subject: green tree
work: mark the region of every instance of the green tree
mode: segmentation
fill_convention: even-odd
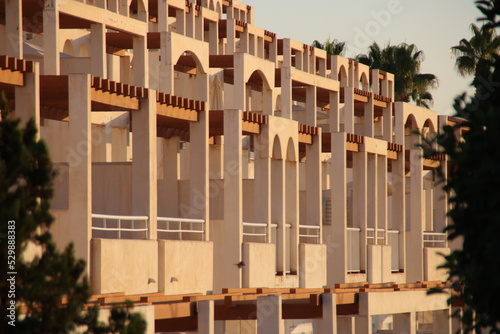
[[[446,126],[437,139],[440,151],[447,154],[451,165],[444,189],[450,193],[449,201],[452,207],[448,213],[452,223],[447,227],[449,240],[463,239],[462,249],[455,250],[447,257],[445,267],[450,271],[449,280],[453,283],[452,288],[457,294],[449,300],[450,304],[458,297],[466,304],[461,319],[464,326],[464,333],[480,333],[481,328],[489,327],[489,333],[500,333],[500,305],[497,300],[500,295],[500,249],[498,239],[500,232],[500,167],[500,111],[500,56],[494,55],[489,67],[482,69],[488,71],[488,90],[483,94],[469,98],[464,94],[455,100],[456,116],[465,119],[454,126]],[[488,1],[491,8],[497,8],[496,16],[490,17],[490,24],[494,23],[499,11],[494,1]],[[426,141],[424,145],[426,154],[436,153],[431,147],[432,143]],[[487,1],[478,1],[477,5],[484,6]],[[463,134],[460,138],[456,133],[463,130]]]
[[[424,59],[424,53],[415,46],[417,45],[404,43],[397,45],[388,45],[383,49],[375,42],[369,46],[368,53],[356,56],[356,60],[361,63],[367,65],[372,69],[380,69],[387,72],[393,73],[395,77],[394,92],[395,90],[395,100],[398,101],[410,102],[412,99],[417,105],[429,108],[433,101],[433,97],[429,90],[437,88],[438,82],[437,78],[434,74],[424,73],[420,73],[421,65]]]
[[[145,321],[139,313],[130,313],[132,304],[112,309],[109,327],[97,322],[98,308],[92,308],[89,313],[83,309],[90,296],[90,288],[85,274],[85,262],[75,258],[72,243],[60,253],[49,231],[53,218],[49,211],[53,191],[52,180],[55,174],[45,143],[37,139],[37,129],[33,118],[28,122],[25,128],[20,128],[20,120],[9,111],[9,104],[3,94],[0,99],[0,195],[0,267],[2,278],[0,282],[0,306],[3,321],[0,322],[0,333],[65,333],[83,325],[88,325],[90,333],[145,333]],[[28,258],[26,253],[37,254]],[[67,301],[61,304],[63,298]]]
[[[488,88],[484,84],[491,73],[490,69],[494,61],[495,57],[500,51],[500,37],[498,37],[495,30],[488,25],[484,25],[480,28],[474,24],[470,25],[473,36],[470,40],[462,39],[458,45],[452,47],[451,49],[456,58],[455,66],[460,74],[464,76],[474,75],[474,79],[472,83],[476,88],[477,94],[484,94]]]
[[[329,37],[324,43],[320,43],[318,40],[314,40],[312,44],[314,47],[325,50],[327,53],[327,55],[337,55],[344,56],[346,49],[345,42],[341,42],[336,39],[331,40]]]

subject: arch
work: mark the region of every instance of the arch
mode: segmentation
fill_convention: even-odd
[[[210,0],[209,6],[207,7],[211,10],[214,10],[215,8],[213,0]]]
[[[216,4],[216,11],[219,15],[220,18],[222,14],[222,7],[220,1],[217,1]]]
[[[344,65],[342,65],[339,70],[338,75],[338,79],[340,82],[340,86],[342,87],[346,87],[347,85],[347,78],[348,78],[346,69]]]
[[[282,109],[282,103],[281,94],[279,94],[276,96],[275,109],[276,110],[281,111]]]
[[[272,153],[272,159],[274,159],[278,160],[283,159],[283,158],[281,150],[281,143],[278,135],[275,135],[273,142]]]
[[[206,74],[207,72],[203,66],[199,56],[194,52],[190,50],[186,50],[182,52],[181,52],[174,63],[175,65],[179,64],[179,61],[187,62],[187,65],[191,67],[193,64],[196,69],[201,71],[201,73]],[[191,57],[194,62],[190,61],[187,57]]]
[[[290,137],[288,141],[286,154],[286,160],[292,162],[298,161],[297,160],[295,152],[295,147],[293,139]]]
[[[413,114],[409,114],[405,122],[405,128],[409,128],[412,130],[419,130],[418,124],[416,118]]]
[[[75,55],[72,41],[69,39],[67,39],[64,44],[63,50],[63,54],[64,53],[68,55],[74,56]]]
[[[219,78],[218,76],[215,76],[213,80],[210,88],[211,92],[210,97],[210,109],[213,110],[222,110],[223,108],[223,90],[222,83]]]
[[[427,128],[429,129],[429,133],[435,133],[436,131],[435,126],[434,124],[430,118],[427,118],[424,123],[423,128]]]
[[[271,86],[272,87],[269,82],[269,81],[265,75],[260,69],[256,69],[247,77],[249,78],[245,78],[245,82],[248,83],[252,80],[252,81],[259,80],[262,82],[262,90],[271,90]]]
[[[87,44],[82,44],[79,49],[79,57],[90,57],[90,53]]]

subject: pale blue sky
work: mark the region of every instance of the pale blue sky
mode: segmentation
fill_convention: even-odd
[[[348,42],[346,57],[352,57],[361,52],[366,52],[367,46],[374,40],[381,45],[404,42],[416,44],[425,54],[422,72],[433,73],[438,77],[440,85],[433,93],[435,102],[432,108],[442,114],[453,114],[452,102],[454,97],[467,89],[472,79],[459,77],[454,68],[454,59],[450,54],[450,47],[458,44],[461,38],[471,38],[469,27],[480,15],[472,0],[363,0],[349,1],[325,0],[241,0],[254,8],[256,25],[277,34],[278,38],[290,38],[309,44],[316,39],[322,42],[329,37]]]

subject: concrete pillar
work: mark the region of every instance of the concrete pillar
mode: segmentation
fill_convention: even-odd
[[[172,59],[171,40],[171,32],[161,32],[160,35],[161,48],[160,53],[161,60],[160,61],[160,69],[159,73],[160,81],[160,88],[159,90],[167,94],[174,95],[174,60]]]
[[[287,153],[285,165],[285,209],[284,211],[286,224],[290,224],[292,228],[286,228],[289,232],[289,240],[285,242],[285,246],[288,242],[289,248],[285,250],[289,255],[289,263],[285,267],[291,272],[299,273],[299,226],[300,222],[299,209],[299,174],[298,147],[287,147]],[[290,156],[289,150],[293,150],[293,156]],[[291,146],[292,142],[289,141],[288,145]]]
[[[241,33],[240,31],[239,52],[247,53],[251,53],[249,51],[249,34],[248,29],[245,29],[245,31]]]
[[[276,36],[271,43],[269,45],[269,61],[274,62],[276,62],[277,54],[277,41]]]
[[[205,104],[205,110],[198,112],[198,122],[190,122],[190,210],[189,214],[191,218],[204,219],[207,223],[209,219],[209,146],[208,141],[209,137],[208,126],[208,104]],[[209,238],[209,225],[206,223],[206,237]]]
[[[144,36],[133,36],[133,63],[134,73],[133,71],[134,79],[134,85],[146,88],[148,88],[149,68],[148,54],[147,45],[147,38]]]
[[[186,33],[186,14],[185,9],[180,9],[176,10],[176,33],[183,35],[187,34]]]
[[[370,137],[374,137],[374,105],[373,96],[371,93],[368,98],[368,102],[364,104],[364,135]]]
[[[209,21],[209,51],[210,55],[215,55],[219,54],[218,45],[219,41],[218,28],[217,22],[215,22]]]
[[[433,317],[433,333],[436,334],[449,334],[456,333],[456,331],[452,331],[452,320],[450,312],[450,309],[446,309],[442,310],[432,311]]]
[[[194,29],[194,37],[198,40],[203,41],[204,39],[204,19],[201,12],[201,7],[200,9],[200,14],[197,16],[195,16]],[[194,4],[193,6],[193,12],[195,11]]]
[[[203,300],[198,302],[198,334],[215,334],[214,306],[214,300]]]
[[[106,26],[101,23],[95,23],[91,25],[91,65],[91,74],[103,78],[107,78],[107,64],[106,41]],[[134,58],[134,67],[135,69],[136,63]]]
[[[190,3],[189,6],[188,12],[186,12],[185,18],[186,26],[185,35],[192,38],[195,38],[195,15],[194,4]]]
[[[315,333],[328,334],[337,334],[337,324],[336,295],[331,293],[325,293],[321,295],[322,307],[322,311],[323,315],[321,319],[317,319],[317,321],[313,324],[315,324],[313,332]],[[339,332],[343,334],[346,332]]]
[[[69,75],[68,87],[69,93],[69,152],[68,157],[69,169],[69,189],[68,193],[69,211],[69,220],[71,223],[71,227],[68,231],[67,240],[73,242],[75,247],[75,257],[83,259],[88,263],[90,262],[90,240],[92,236],[92,192],[91,187],[92,183],[91,164],[92,149],[91,140],[91,110],[90,87],[90,75],[86,74]],[[86,266],[87,276],[90,271],[90,266]]]
[[[255,222],[268,224],[268,231],[271,231],[271,190],[270,186],[271,178],[271,164],[269,126],[267,125],[261,125],[261,129],[260,134],[255,136],[254,144],[255,148],[254,173],[255,173],[254,194],[255,209],[254,212]],[[269,243],[271,242],[271,235],[269,232],[265,241]]]
[[[374,235],[373,244],[377,244],[377,236],[378,220],[377,222],[379,205],[378,202],[378,180],[377,175],[378,165],[377,154],[367,154],[367,202],[369,205],[367,203],[367,227],[374,228]]]
[[[60,75],[60,65],[59,42],[59,9],[56,1],[52,1],[46,0],[43,12],[43,28],[44,34],[43,38],[44,56],[44,75]]]
[[[227,38],[226,54],[234,54],[236,50],[236,29],[235,20],[229,18],[229,8],[227,14],[228,12],[227,26],[226,31],[227,29],[227,35],[226,40]]]
[[[348,133],[355,133],[355,129],[354,108],[354,88],[352,87],[344,87],[344,131]]]
[[[390,142],[393,142],[393,124],[392,107],[392,103],[388,103],[386,108],[383,108],[383,114],[382,118],[383,126],[383,140]]]
[[[423,202],[423,161],[421,157],[422,153],[420,149],[410,149],[410,184],[411,188],[410,195],[410,207],[409,222],[407,240],[407,253],[408,257],[407,280],[409,282],[424,280],[423,236],[424,227]]]
[[[285,118],[292,119],[292,90],[291,67],[291,46],[290,39],[283,39],[283,66],[281,69],[281,117]]]
[[[277,295],[272,295],[268,296],[261,296],[257,297],[257,333],[260,334],[284,334],[284,321],[282,318],[282,313],[281,296]]]
[[[40,121],[40,106],[39,83],[39,62],[33,62],[33,73],[24,73],[24,86],[21,87],[15,86],[15,115],[21,119],[21,126],[25,126],[28,121],[32,118],[34,118],[37,129],[39,129]],[[38,132],[36,137],[40,138],[40,132]]]
[[[330,114],[329,124],[329,128],[330,132],[336,132],[340,131],[340,105],[339,107],[340,99],[339,101],[340,96],[339,92],[329,92]]]
[[[157,16],[158,22],[158,31],[160,32],[169,30],[168,29],[168,5],[166,0],[160,0],[162,1],[158,1],[158,18]]]
[[[338,316],[337,319],[337,332],[343,334],[355,334],[355,317],[353,316]]]
[[[22,0],[5,0],[5,26],[6,38],[5,42],[6,52],[7,56],[14,57],[19,59],[23,58],[23,36],[22,13]]]
[[[306,89],[306,124],[312,126],[316,126],[317,122],[316,117],[316,113],[317,103],[316,94],[317,90],[315,86],[307,86]]]
[[[306,225],[311,225],[322,226],[322,200],[321,167],[321,152],[322,148],[321,139],[321,131],[317,136],[313,136],[313,143],[309,145],[306,145],[306,182],[307,186],[306,193]]]
[[[397,152],[397,160],[393,160],[391,173],[392,179],[392,219],[393,225],[391,228],[399,229],[399,269],[403,269],[406,273],[406,221],[405,181],[406,183],[405,156],[404,146],[402,152]],[[404,145],[404,122],[405,123],[403,111],[401,109],[402,105],[398,104],[395,111],[395,142],[398,144]]]
[[[376,244],[380,244],[387,245],[388,243],[388,218],[387,183],[387,156],[380,155],[376,155],[377,163],[376,177],[377,179],[377,195],[376,195],[378,204],[377,207],[377,227],[384,230],[384,240],[378,240]]]
[[[271,222],[277,224],[276,231],[276,263],[277,267],[275,271],[280,272],[284,275],[287,270],[286,259],[286,233],[285,204],[285,196],[286,192],[284,174],[284,165],[285,159],[282,157],[273,157],[271,164],[271,196],[272,200],[271,209]]]
[[[241,143],[242,129],[242,110],[224,110],[224,217],[223,226],[220,232],[222,237],[219,243],[221,248],[221,254],[222,258],[216,259],[220,262],[217,270],[224,272],[221,283],[223,287],[230,287],[237,288],[241,287],[242,277],[242,269],[236,264],[242,261],[242,243],[243,239],[242,234],[243,197],[242,188],[242,147]]]
[[[367,171],[367,152],[358,152],[353,154],[353,196],[352,200],[353,206],[353,226],[361,228],[360,237],[360,262],[361,270],[366,270],[366,260],[367,226]]]
[[[355,333],[358,334],[372,334],[373,329],[372,328],[372,316],[370,315],[357,315],[359,316],[355,316]],[[396,333],[402,334],[402,332],[396,331],[393,332]]]
[[[140,109],[136,111],[131,111],[132,115],[132,129],[133,133],[132,152],[132,170],[133,174],[132,187],[132,211],[134,215],[149,216],[149,228],[148,239],[157,240],[157,146],[156,103],[156,91],[149,89],[148,98],[140,100]]]
[[[330,190],[332,213],[332,220],[331,225],[323,227],[323,241],[327,246],[327,280],[328,286],[334,286],[335,283],[341,283],[345,282],[347,271],[347,210],[347,196],[346,185],[347,181],[346,168],[347,163],[346,146],[346,133],[331,133],[331,151],[332,155],[331,170],[331,183]]]
[[[416,328],[416,313],[414,312],[409,312],[411,313],[407,313],[397,314],[393,315],[393,323],[394,333],[402,333],[415,334],[417,333]]]

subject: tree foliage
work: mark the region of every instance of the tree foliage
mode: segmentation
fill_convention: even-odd
[[[318,40],[314,40],[312,44],[314,47],[325,50],[327,53],[327,55],[337,55],[344,56],[345,53],[347,48],[346,47],[346,43],[340,41],[336,39],[331,40],[329,37],[324,43],[320,43]]]
[[[422,63],[424,59],[424,53],[413,44],[402,43],[398,45],[389,45],[382,49],[375,41],[369,48],[367,54],[361,54],[356,56],[356,61],[367,65],[372,69],[379,69],[388,72],[393,73],[395,78],[394,90],[395,94],[395,100],[399,101],[410,102],[412,99],[417,105],[429,108],[433,101],[433,97],[429,90],[437,88],[438,82],[437,78],[434,74],[426,73],[420,73]]]
[[[447,228],[450,240],[463,240],[462,249],[453,251],[446,259],[445,267],[450,271],[449,278],[453,283],[452,287],[457,294],[450,301],[460,297],[466,305],[461,319],[464,326],[464,333],[474,332],[479,333],[481,328],[489,327],[490,333],[500,333],[500,305],[497,300],[500,295],[500,249],[498,236],[500,235],[500,143],[500,56],[494,55],[491,65],[481,71],[475,70],[474,86],[480,81],[486,83],[484,92],[469,98],[464,94],[455,100],[456,116],[464,120],[453,126],[446,126],[437,139],[440,151],[448,154],[450,162],[449,174],[444,189],[449,192],[451,208],[448,214],[452,222]],[[425,142],[426,154],[435,154],[431,142]],[[497,8],[494,1],[479,1],[478,6],[485,6],[487,2],[490,8]],[[492,16],[489,21],[494,24],[496,16]],[[461,131],[463,136],[456,136]]]

